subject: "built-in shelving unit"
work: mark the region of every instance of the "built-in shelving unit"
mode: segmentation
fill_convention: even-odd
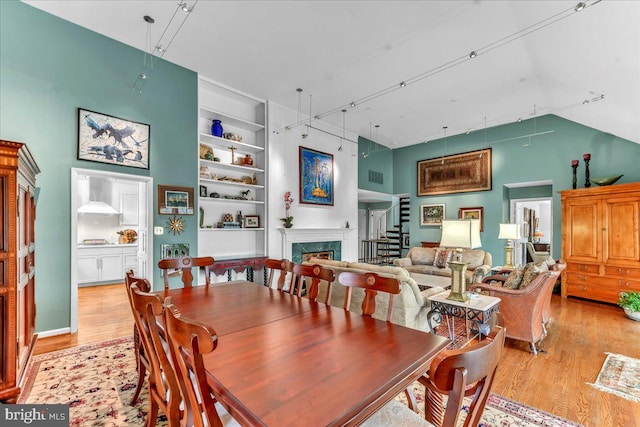
[[[198,247],[198,256],[212,256],[219,259],[249,256],[263,256],[266,252],[266,234],[264,226],[267,220],[266,198],[266,105],[264,101],[199,76],[199,142],[199,183],[198,214],[204,216],[199,220]],[[240,228],[220,228],[226,214],[230,214],[236,222],[240,212],[243,217],[247,215],[258,215],[258,228],[246,228],[243,220]],[[241,137],[241,142],[211,135],[211,127],[213,119],[221,121],[224,134],[231,133]],[[251,158],[253,164],[243,161],[247,156]]]

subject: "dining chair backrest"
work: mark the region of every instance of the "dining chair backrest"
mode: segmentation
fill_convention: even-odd
[[[289,281],[286,283],[287,273],[292,273],[293,263],[286,259],[277,260],[269,258],[265,260],[265,266],[269,271],[267,285],[270,289],[277,273],[278,276],[277,285],[277,289],[281,291],[290,291],[292,287],[293,274],[289,274]]]
[[[180,389],[185,406],[185,411],[183,419],[183,425],[188,426],[202,427],[206,426],[217,427],[224,425],[217,411],[215,402],[208,385],[202,355],[210,353],[217,347],[217,335],[211,326],[182,317],[178,309],[169,300],[165,312],[165,322],[171,355],[178,377]]]
[[[169,288],[169,276],[171,271],[177,271],[182,275],[181,279],[185,287],[189,287],[193,286],[193,278],[192,267],[203,267],[205,270],[205,282],[208,287],[210,284],[210,271],[215,261],[213,257],[195,257],[186,256],[179,258],[173,258],[163,259],[158,262],[159,268],[163,270],[164,287],[167,291]]]
[[[378,292],[385,292],[389,294],[389,298],[387,316],[386,320],[390,323],[393,312],[393,296],[400,293],[400,280],[393,278],[380,276],[374,273],[366,273],[344,272],[339,275],[338,280],[342,285],[346,286],[344,305],[345,310],[349,309],[351,301],[352,288],[361,288],[365,291],[361,307],[363,314],[371,317],[375,311],[375,298]]]
[[[137,323],[134,322],[133,333],[136,362],[136,369],[138,373],[138,380],[136,388],[129,405],[134,406],[138,398],[143,386],[147,370],[150,369],[149,361],[140,338],[140,333],[138,329]],[[143,292],[149,292],[151,287],[149,282],[147,279],[135,277],[133,270],[128,270],[125,274],[125,284],[127,295],[134,318],[136,315],[131,298],[130,291],[131,286],[134,284]]]
[[[178,426],[180,421],[180,391],[176,375],[171,363],[166,342],[163,337],[164,333],[158,323],[164,316],[164,306],[159,296],[154,294],[142,292],[135,283],[130,286],[130,295],[135,321],[139,331],[145,354],[148,358],[150,367],[149,372],[149,386],[150,408],[148,416],[147,425],[155,425],[159,408],[161,408],[168,420],[170,427]]]
[[[458,421],[465,396],[472,396],[471,401],[468,405],[468,414],[462,426],[467,427],[474,427],[478,425],[489,396],[499,361],[503,350],[505,338],[505,329],[500,326],[495,326],[484,340],[473,345],[457,349],[443,351],[433,360],[427,374],[422,376],[419,380],[426,387],[425,400],[425,416],[427,420],[437,426],[446,427],[453,427],[458,425]],[[442,407],[442,395],[448,396],[446,408]]]
[[[334,271],[316,264],[312,265],[293,264],[293,283],[297,284],[295,290],[295,294],[299,296],[303,296],[303,291],[309,299],[316,300],[319,292],[319,284],[321,280],[327,281],[327,290],[324,302],[326,305],[330,299],[331,284],[335,279],[335,275]]]

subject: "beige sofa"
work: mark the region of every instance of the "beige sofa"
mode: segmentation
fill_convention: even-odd
[[[414,280],[421,284],[429,284],[428,279],[429,276],[451,277],[451,269],[447,267],[442,268],[434,266],[434,259],[438,248],[412,247],[408,252],[407,257],[394,260],[394,265],[406,269]],[[479,249],[465,249],[462,253],[462,261],[467,262],[466,279],[467,283],[477,283],[481,282],[483,277],[489,274],[492,263],[492,257],[489,252]]]
[[[333,306],[342,308],[344,304],[345,288],[338,280],[340,273],[348,271],[364,273],[373,272],[382,276],[395,278],[401,281],[401,289],[400,294],[394,296],[394,306],[392,318],[393,323],[428,332],[429,328],[426,315],[430,312],[430,303],[426,298],[445,290],[439,287],[434,287],[421,292],[416,283],[404,268],[392,266],[381,266],[363,263],[317,259],[312,257],[306,264],[317,264],[333,270],[335,274],[335,279],[331,284],[331,294],[329,304]],[[373,315],[375,319],[385,320],[387,314],[389,295],[381,293],[376,298],[376,309]],[[361,307],[364,291],[356,288],[352,292],[352,297],[349,310],[355,312],[362,313]],[[318,300],[324,300],[328,284],[324,281],[320,281]]]

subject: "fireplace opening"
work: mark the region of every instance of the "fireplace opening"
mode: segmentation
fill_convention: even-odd
[[[304,252],[302,254],[302,262],[304,262],[308,261],[312,257],[320,259],[329,260],[334,260],[334,251],[332,250],[324,250],[326,251]]]

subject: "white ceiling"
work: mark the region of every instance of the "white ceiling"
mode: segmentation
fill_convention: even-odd
[[[338,112],[323,119],[342,127],[344,105],[386,89],[454,61],[453,66],[373,100],[350,107],[344,117],[347,129],[387,146],[400,147],[443,137],[443,126],[448,126],[447,135],[477,130],[518,120],[549,113],[640,143],[640,1],[589,0],[583,12],[572,12],[578,0],[532,1],[216,1],[200,0],[163,58],[242,91],[296,109],[300,100],[295,88],[302,88],[302,112],[308,115],[311,94],[313,116],[334,110]],[[175,11],[177,1],[87,1],[49,0],[25,2],[82,26],[143,50],[145,46],[146,24],[141,17],[148,14],[154,18],[151,40],[155,44]],[[568,16],[498,47],[507,37],[553,16]],[[605,95],[603,100],[583,105],[582,101]],[[476,59],[468,59],[469,52],[478,51]],[[195,0],[186,0],[191,7]]]

